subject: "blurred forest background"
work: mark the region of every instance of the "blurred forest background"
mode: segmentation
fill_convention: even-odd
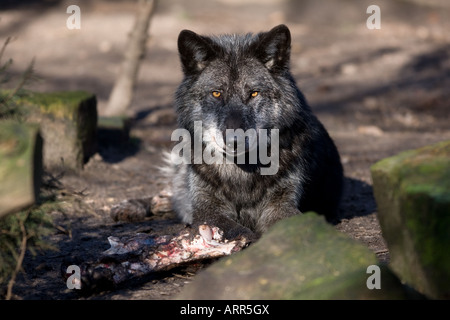
[[[150,114],[152,110],[170,107],[173,100],[173,93],[181,78],[176,43],[178,34],[183,28],[206,34],[260,32],[281,23],[289,25],[293,36],[292,71],[309,101],[320,115],[332,114],[331,125],[335,122],[347,127],[373,122],[383,130],[396,130],[400,128],[419,129],[434,124],[432,117],[436,109],[445,110],[442,89],[448,80],[449,23],[449,3],[444,0],[425,1],[415,0],[377,1],[381,11],[381,30],[370,30],[366,28],[367,8],[373,1],[340,1],[248,0],[186,1],[166,0],[159,3],[149,29],[150,37],[146,47],[146,56],[142,63],[131,113]],[[59,1],[55,0],[33,1],[29,0],[13,1],[4,0],[1,5],[0,38],[14,37],[5,55],[14,59],[13,71],[20,73],[31,60],[35,57],[35,68],[40,80],[28,88],[40,91],[71,90],[86,90],[95,93],[98,99],[99,113],[103,112],[114,81],[118,75],[129,33],[133,25],[137,6],[135,1]],[[81,8],[81,30],[68,30],[66,7],[75,4]]]

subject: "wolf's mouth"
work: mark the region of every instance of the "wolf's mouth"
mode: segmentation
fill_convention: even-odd
[[[248,136],[243,137],[238,135],[229,135],[225,137],[225,142],[220,135],[218,140],[216,135],[212,135],[212,140],[217,150],[225,154],[233,157],[237,157],[244,154],[249,152],[255,149],[257,145],[257,140],[256,136],[254,137],[246,137]]]

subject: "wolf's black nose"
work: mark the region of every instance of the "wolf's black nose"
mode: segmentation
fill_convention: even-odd
[[[225,120],[224,127],[226,128],[223,132],[223,137],[226,146],[227,152],[234,154],[238,152],[238,151],[245,152],[245,148],[246,144],[245,141],[245,137],[239,133],[239,129],[243,128],[243,116],[242,111],[238,109],[232,108],[229,112]]]

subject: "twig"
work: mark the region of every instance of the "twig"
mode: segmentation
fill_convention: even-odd
[[[76,195],[83,197],[85,197],[89,194],[85,193],[88,189],[89,188],[84,188],[83,190],[79,191],[73,191],[73,194]]]
[[[0,51],[0,62],[1,60],[1,59],[5,50],[6,46],[8,45],[11,40],[11,37],[8,37],[4,43]]]
[[[47,179],[45,179],[43,183],[47,188],[57,189],[60,190],[63,188],[63,185],[61,181],[60,181],[64,176],[65,172],[64,171],[60,173],[56,176],[46,171],[44,171],[44,175],[49,178]]]
[[[13,90],[13,91],[8,94],[1,102],[0,100],[0,104],[7,104],[17,93],[25,84],[31,77],[33,75],[34,57],[33,59],[23,74],[19,83]]]
[[[8,284],[7,289],[6,300],[10,300],[12,296],[12,289],[15,282],[15,279],[21,268],[27,247],[27,241],[28,239],[26,231],[24,224],[24,221],[27,220],[28,216],[29,216],[29,212],[28,212],[24,220],[20,220],[20,227],[22,234],[22,239],[20,247],[20,252],[15,269]]]
[[[192,280],[192,276],[186,276],[174,273],[173,275],[176,277],[183,279]]]

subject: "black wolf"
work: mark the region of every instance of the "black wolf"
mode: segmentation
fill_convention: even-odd
[[[291,37],[289,29],[283,24],[267,32],[242,35],[203,36],[184,29],[179,35],[178,45],[184,78],[176,93],[175,100],[179,127],[187,130],[193,138],[196,134],[194,122],[201,123],[203,132],[202,150],[211,149],[213,155],[225,158],[229,149],[232,155],[239,143],[244,145],[244,152],[249,154],[250,146],[255,143],[248,137],[242,142],[229,139],[228,129],[256,130],[265,129],[269,132],[278,130],[278,150],[269,150],[270,155],[278,154],[276,174],[262,174],[262,169],[269,167],[258,159],[253,163],[217,163],[209,164],[194,160],[194,142],[189,145],[190,162],[174,166],[173,175],[173,208],[186,224],[208,223],[224,230],[226,237],[232,238],[242,235],[254,240],[276,221],[302,212],[313,211],[324,215],[329,222],[337,219],[337,212],[342,189],[343,171],[338,152],[332,140],[323,126],[312,112],[289,71]],[[273,146],[270,137],[267,144],[269,149]]]

